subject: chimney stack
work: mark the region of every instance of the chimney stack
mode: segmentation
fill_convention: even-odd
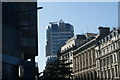
[[[100,25],[99,29],[98,27],[100,35],[105,36],[109,34],[110,32],[110,28],[108,27],[101,27]]]

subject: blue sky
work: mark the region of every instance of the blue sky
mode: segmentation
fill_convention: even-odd
[[[38,6],[42,6],[43,8],[42,10],[38,10],[38,28],[39,36],[38,34],[39,42],[39,55],[36,59],[37,63],[38,62],[40,70],[40,72],[44,69],[45,65],[45,59],[46,61],[45,54],[46,36],[46,27],[48,26],[49,22],[55,22],[60,20],[61,19],[65,22],[72,24],[74,27],[75,34],[82,34],[87,32],[98,33],[98,27],[101,26],[106,26],[106,25],[112,28],[118,25],[118,3],[116,2],[40,2],[39,1]]]

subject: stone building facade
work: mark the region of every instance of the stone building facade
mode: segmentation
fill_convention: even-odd
[[[65,45],[61,47],[61,51],[60,52],[61,54],[60,59],[62,60],[66,60],[65,63],[66,63],[70,62],[71,64],[67,66],[70,67],[71,67],[71,71],[74,73],[72,74],[73,76],[71,79],[71,80],[76,79],[74,80],[79,80],[81,78],[86,78],[84,77],[82,77],[82,74],[80,78],[80,75],[81,74],[79,74],[79,78],[78,79],[78,75],[75,75],[79,73],[77,72],[76,70],[78,69],[78,65],[80,69],[80,65],[83,65],[79,63],[80,59],[78,59],[78,57],[80,54],[78,53],[82,52],[82,54],[85,54],[84,56],[85,59],[86,54],[88,57],[90,56],[91,62],[90,65],[91,63],[93,64],[89,66],[91,66],[91,69],[93,65],[95,68],[95,55],[94,57],[95,52],[95,39],[92,39],[98,34],[88,33],[87,33],[83,35],[77,35],[68,40]],[[90,52],[89,53],[89,56],[88,53],[87,54],[83,53],[85,52],[83,51],[87,49],[88,51],[86,52]],[[88,66],[89,62],[87,61],[85,62],[87,62],[86,66]],[[83,58],[82,59],[81,57],[81,61],[84,61],[82,60]],[[91,61],[92,59],[94,62]],[[86,73],[85,73],[86,75],[88,74]],[[94,54],[92,54],[93,52]],[[78,71],[80,72],[80,70]],[[94,71],[93,73],[95,73]],[[95,72],[95,69],[94,70]]]
[[[96,57],[96,63],[97,71],[96,69],[97,73],[97,76],[101,79],[110,79],[114,80],[118,79],[119,80],[120,78],[120,71],[119,66],[120,68],[120,61],[119,63],[120,57],[120,27],[118,28],[117,28],[113,30],[109,33],[110,34],[106,36],[99,40],[98,39],[98,44],[96,48],[95,47]]]
[[[74,51],[73,56],[74,56],[73,59],[74,63],[73,61],[74,71],[74,80],[81,80],[81,79],[85,80],[86,79],[93,80],[93,78],[96,78],[96,71],[95,56],[95,43],[96,39],[95,38],[91,40],[81,46]]]
[[[109,34],[109,32],[110,32],[108,27],[99,27],[99,33],[98,35],[90,34],[92,33],[88,34],[87,32],[86,37],[87,37],[85,41],[83,41],[83,42],[75,51],[74,49],[73,56],[73,60],[74,76],[74,80],[87,80],[85,79],[90,80],[94,80],[98,79],[97,73],[96,70],[97,69],[96,66],[96,55],[95,50],[99,40],[105,36]]]
[[[65,63],[71,63],[67,66],[71,68],[70,72],[71,70],[73,73],[73,52],[83,41],[84,40],[87,38],[83,35],[76,35],[74,36],[68,40],[67,40],[65,45],[61,47],[61,49],[60,54],[61,52],[60,60],[65,60],[64,64]],[[74,77],[71,77],[71,78],[72,79]],[[71,74],[72,76],[73,76],[73,74]]]
[[[72,62],[73,76],[72,80],[105,80],[107,79],[112,80],[119,80],[120,78],[120,61],[119,63],[120,57],[120,27],[116,28],[114,28],[111,32],[109,27],[99,27],[99,34],[97,35],[86,34],[85,36],[86,38],[81,41],[79,45],[78,44],[78,43],[76,44],[77,46],[74,45],[70,46],[71,44],[66,42],[66,43],[61,49],[61,60],[66,59],[66,63],[67,62],[71,61]],[[72,38],[67,42],[72,42]],[[73,56],[70,56],[71,55]]]

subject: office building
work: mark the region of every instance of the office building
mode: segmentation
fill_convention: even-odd
[[[1,8],[2,6],[2,26],[0,26],[0,29],[2,33],[0,36],[1,46],[0,52],[0,56],[2,56],[2,80],[34,80],[38,73],[38,67],[36,66],[35,57],[36,56],[38,55],[38,49],[37,25],[37,2],[3,2]]]
[[[58,50],[60,50],[60,47],[64,45],[66,41],[72,37],[73,37],[74,33],[74,30],[72,25],[68,23],[63,22],[63,20],[58,21],[60,22],[50,22],[50,24],[47,29],[47,39],[46,52],[46,56],[49,60],[49,61],[47,60],[48,61],[47,64],[49,62],[52,57],[52,56],[55,57],[56,56],[57,57]]]

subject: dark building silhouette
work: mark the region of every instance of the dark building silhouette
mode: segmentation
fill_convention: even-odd
[[[1,40],[0,41],[2,41],[1,49],[2,61],[2,80],[35,80],[35,78],[37,75],[38,71],[38,67],[36,66],[35,57],[36,56],[38,55],[38,51],[37,30],[37,2],[3,2],[2,5],[2,26],[0,26],[2,30],[2,34],[0,37]]]

